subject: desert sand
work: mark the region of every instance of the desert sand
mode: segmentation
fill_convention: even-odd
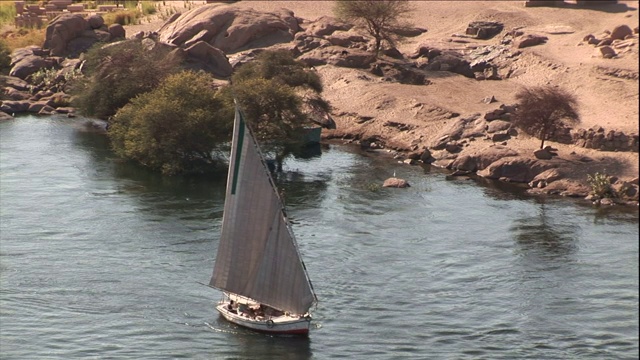
[[[575,127],[587,129],[596,126],[629,134],[637,134],[639,125],[638,52],[637,33],[633,45],[613,59],[606,59],[596,53],[596,48],[582,40],[590,33],[597,37],[619,25],[638,26],[638,1],[621,1],[617,4],[578,8],[569,3],[562,7],[524,7],[524,1],[415,1],[413,15],[409,20],[413,25],[428,30],[421,35],[405,39],[397,48],[404,54],[411,54],[422,44],[441,49],[467,49],[475,45],[499,44],[503,34],[488,40],[464,38],[464,42],[457,42],[460,38],[451,35],[463,34],[469,23],[477,20],[498,21],[504,24],[503,33],[518,27],[526,32],[549,37],[545,44],[522,49],[518,60],[519,74],[504,80],[477,80],[446,72],[434,72],[428,77],[432,84],[419,86],[385,82],[361,70],[324,66],[316,67],[325,84],[324,97],[331,103],[338,130],[342,134],[354,133],[372,136],[385,134],[390,142],[426,145],[432,143],[447,124],[447,119],[433,115],[443,111],[459,113],[463,116],[491,111],[501,104],[514,104],[514,94],[524,86],[541,85],[559,86],[575,94],[579,102],[580,124]],[[566,160],[563,165],[570,169],[570,179],[585,184],[587,174],[604,173],[629,181],[638,178],[638,152],[607,152],[551,142],[546,142],[558,150],[558,158]],[[314,20],[322,16],[333,16],[333,1],[239,1],[234,5],[266,11],[282,8],[292,10],[297,17],[307,20]],[[523,155],[531,155],[540,145],[540,140],[522,134],[508,141],[508,146]],[[138,31],[153,31],[161,26],[163,20],[157,19],[145,24],[127,27],[127,34],[131,35]],[[397,121],[412,125],[414,130],[389,134],[389,128],[382,125],[388,121]],[[365,127],[354,120],[353,114],[372,117]],[[180,11],[180,3],[201,7],[204,1],[176,2],[170,4]],[[616,70],[635,75],[635,79],[605,74]],[[481,148],[490,145],[485,141],[475,141],[468,146]],[[498,102],[489,104],[483,103],[481,99],[493,95]],[[595,160],[586,163],[573,160],[585,156]]]

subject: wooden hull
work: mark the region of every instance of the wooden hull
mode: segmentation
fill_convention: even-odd
[[[224,318],[230,322],[249,329],[265,333],[274,334],[308,335],[310,326],[311,318],[309,317],[297,317],[281,316],[268,319],[259,320],[238,314],[227,309],[228,302],[220,302],[216,307],[216,308]]]

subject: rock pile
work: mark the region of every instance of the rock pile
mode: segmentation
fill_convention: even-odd
[[[622,132],[610,130],[607,133],[604,128],[597,126],[589,129],[580,129],[572,133],[573,142],[578,145],[585,148],[598,149],[604,151],[628,151],[639,152],[639,134],[626,134]]]
[[[615,58],[621,54],[632,51],[633,47],[637,45],[638,39],[638,26],[633,30],[628,26],[623,24],[615,27],[610,31],[607,30],[597,37],[592,34],[588,34],[583,38],[583,42],[592,45],[596,46],[596,56],[600,56],[607,59]]]

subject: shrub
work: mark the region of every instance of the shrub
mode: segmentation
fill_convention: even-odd
[[[16,9],[15,5],[13,1],[9,2],[0,2],[0,27],[3,27],[7,25],[12,25],[14,21],[16,14]]]
[[[5,74],[7,74],[9,70],[11,62],[11,56],[10,58],[11,51],[8,45],[4,39],[0,39],[0,73]]]
[[[79,69],[64,69],[62,72],[53,68],[42,68],[29,76],[27,80],[29,81],[33,88],[46,89],[50,90],[54,92],[63,91],[66,84],[74,81],[80,78],[83,75]]]
[[[228,143],[232,131],[233,108],[226,98],[212,88],[213,79],[209,74],[186,71],[169,76],[154,90],[136,97],[113,117],[108,132],[114,151],[119,155],[167,175],[211,172],[222,162],[221,148]]]
[[[587,181],[591,188],[590,194],[599,198],[612,198],[616,197],[615,192],[611,184],[610,176],[602,173],[597,172],[593,175],[589,174],[587,176]]]
[[[116,23],[124,26],[127,25],[134,25],[139,23],[140,14],[138,10],[134,8],[135,9],[130,9],[113,12],[108,13],[103,16],[106,25],[108,26]]]
[[[106,119],[114,114],[136,96],[154,89],[167,76],[180,71],[181,58],[172,56],[170,47],[157,46],[150,50],[144,49],[140,40],[131,40],[105,47],[94,47],[86,53],[86,77],[82,80],[75,83],[71,91],[74,96],[74,106],[85,115]]]
[[[147,15],[152,15],[156,13],[157,9],[155,5],[152,1],[143,1],[142,0],[141,5],[142,14],[146,16]]]
[[[241,66],[233,76],[233,81],[238,82],[256,78],[273,79],[291,87],[299,87],[308,88],[318,93],[323,91],[321,80],[317,74],[306,67],[303,63],[296,61],[288,51],[265,51],[259,54],[254,61]]]

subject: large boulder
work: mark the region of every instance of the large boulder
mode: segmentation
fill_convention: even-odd
[[[545,36],[533,34],[528,34],[517,38],[516,39],[513,44],[515,48],[523,48],[537,45],[547,43],[545,42],[549,39]]]
[[[369,52],[358,49],[349,49],[337,46],[329,46],[327,47],[319,48],[303,54],[296,59],[310,66],[315,66],[329,64],[340,67],[357,68],[367,68],[377,59]]]
[[[610,40],[621,40],[625,39],[626,36],[634,34],[633,33],[633,31],[629,26],[625,25],[619,25],[614,28],[609,36]]]
[[[503,24],[499,22],[493,21],[472,21],[468,26],[466,30],[466,34],[474,36],[479,39],[489,39],[500,33],[503,29]]]
[[[5,99],[0,106],[0,110],[8,114],[20,113],[28,110],[31,104],[31,102],[27,100],[9,101]]]
[[[110,35],[111,39],[125,39],[126,37],[126,31],[122,25],[115,23],[117,24],[113,24],[108,27],[108,32]]]
[[[475,76],[473,71],[468,60],[464,59],[462,55],[456,53],[450,52],[446,52],[436,56],[428,62],[426,69],[430,70],[439,71],[447,71],[455,73],[460,74],[466,77],[473,78]]]
[[[471,171],[471,172],[484,169],[496,161],[507,158],[519,156],[517,152],[501,145],[495,145],[483,149],[473,153],[460,155],[455,159],[451,165],[451,168],[455,170]]]
[[[50,49],[51,55],[56,56],[66,55],[67,46],[70,41],[81,36],[84,31],[90,28],[87,20],[78,14],[62,14],[53,19],[46,28],[46,36],[43,48]]]
[[[546,170],[554,167],[554,165],[534,159],[529,158],[527,157],[517,156],[515,157],[502,158],[492,163],[485,169],[477,172],[478,175],[486,178],[502,180],[512,182],[529,183],[539,174]]]
[[[354,26],[344,22],[340,20],[333,17],[327,16],[322,16],[311,22],[306,26],[305,33],[312,36],[317,37],[322,37],[327,36],[332,34],[336,31],[348,31]]]
[[[34,73],[43,68],[47,68],[55,66],[55,61],[50,58],[46,59],[42,57],[34,55],[30,55],[23,58],[14,65],[10,71],[9,75],[22,79],[26,79],[30,75]]]
[[[93,29],[100,29],[104,24],[104,20],[102,16],[98,15],[94,15],[90,16],[86,19],[90,28]]]
[[[225,53],[233,53],[247,49],[264,47],[292,41],[295,33],[299,31],[298,21],[294,16],[293,12],[283,9],[273,12],[262,12],[251,9],[242,9],[236,6],[223,4],[208,4],[188,11],[176,17],[172,17],[158,29],[158,37],[160,41],[180,46],[184,45],[188,46],[197,42],[203,41]]]
[[[185,49],[190,62],[196,62],[196,67],[212,73],[214,75],[218,77],[225,78],[229,77],[232,73],[233,69],[228,59],[222,51],[203,41],[199,41]]]
[[[30,89],[30,84],[25,81],[22,79],[15,77],[3,75],[0,75],[0,83],[4,84],[7,87],[9,87],[19,91],[29,91]]]

